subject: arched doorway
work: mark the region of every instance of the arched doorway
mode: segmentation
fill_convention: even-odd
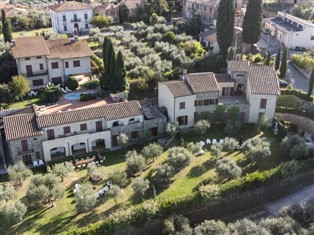
[[[105,140],[103,139],[99,139],[92,141],[92,151],[102,150],[106,149],[106,147]]]
[[[62,158],[66,156],[66,152],[64,147],[57,147],[50,149],[50,153],[51,159]]]
[[[75,155],[85,154],[86,152],[86,144],[82,142],[80,143],[79,143],[72,145],[71,150],[72,148],[72,154]]]
[[[78,35],[79,31],[79,27],[78,23],[75,23],[74,26],[74,35]]]

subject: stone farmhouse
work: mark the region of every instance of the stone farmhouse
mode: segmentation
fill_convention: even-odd
[[[270,18],[264,19],[264,28],[269,30],[271,35],[275,37],[278,41],[284,44],[287,48],[292,49],[296,47],[305,47],[306,49],[310,49],[314,47],[314,24],[310,22],[294,16],[284,12],[278,12],[277,17]]]
[[[33,161],[40,159],[45,161],[49,161],[59,159],[63,157],[87,153],[93,151],[118,148],[117,136],[121,133],[125,133],[129,138],[129,142],[135,142],[144,133],[146,134],[145,138],[156,137],[164,133],[166,124],[166,117],[159,111],[157,107],[141,105],[138,101],[130,101],[103,105],[101,106],[51,113],[46,113],[39,107],[35,105],[18,110],[4,111],[0,112],[3,132],[8,154],[12,165],[21,159],[27,165],[32,165]]]
[[[95,15],[97,15],[111,17],[112,21],[112,23],[120,23],[119,12],[119,5],[117,4],[107,2],[101,5],[95,7],[94,10]]]
[[[88,34],[89,30],[92,26],[90,22],[93,16],[93,8],[89,4],[73,1],[66,1],[62,3],[50,6],[50,12],[52,27],[54,33],[75,35]]]
[[[280,93],[279,82],[275,71],[272,66],[258,65],[253,65],[246,61],[228,61],[228,74],[200,73],[194,73],[182,75],[180,80],[163,82],[158,83],[158,105],[168,117],[168,121],[173,122],[178,122],[181,128],[188,128],[193,126],[199,119],[206,119],[212,122],[226,122],[228,118],[227,108],[236,105],[240,107],[239,121],[243,122],[256,123],[261,115],[265,115],[272,119],[275,113],[277,97]],[[215,120],[214,112],[219,105],[225,107],[225,111],[221,120]]]
[[[34,89],[42,87],[48,84],[49,82],[55,84],[65,83],[67,78],[71,75],[80,74],[91,75],[91,69],[90,58],[92,52],[86,41],[79,41],[75,39],[67,39],[45,40],[41,35],[36,37],[32,37],[16,38],[12,43],[12,53],[17,65],[18,74],[24,76],[28,79],[31,89]]]
[[[185,1],[184,2],[184,14],[185,18],[190,19],[194,18],[193,17],[194,12],[198,12],[200,14],[202,23],[205,26],[214,25],[214,22],[217,17],[217,12],[220,0],[187,0]]]

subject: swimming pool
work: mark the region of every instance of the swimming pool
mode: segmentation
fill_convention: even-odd
[[[80,95],[83,94],[87,94],[89,93],[94,94],[94,92],[82,92],[84,93],[78,92],[80,93],[74,93],[66,94],[64,97],[65,99],[70,100],[80,100]]]

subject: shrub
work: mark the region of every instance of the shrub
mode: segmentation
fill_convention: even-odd
[[[163,232],[166,234],[170,234],[172,235],[179,234],[183,234],[187,235],[192,234],[193,229],[191,227],[187,218],[182,216],[183,215],[172,215],[164,221],[164,228]]]
[[[220,189],[218,184],[206,184],[208,185],[203,185],[199,186],[199,190],[200,194],[203,198],[214,199],[218,198],[220,195]]]
[[[199,142],[195,143],[192,142],[188,143],[186,147],[192,154],[196,154],[200,152],[202,148],[201,144]]]
[[[288,108],[299,109],[301,106],[301,100],[297,97],[293,95],[279,95],[277,99],[277,107],[284,107]]]
[[[6,184],[8,185],[0,185],[0,202],[3,201],[7,202],[8,201],[11,199],[15,198],[17,195],[14,188],[11,184]]]
[[[194,228],[194,234],[197,235],[203,235],[207,234],[209,235],[213,234],[217,235],[230,234],[226,225],[223,221],[215,220],[206,220]]]
[[[234,151],[234,150],[237,146],[238,145],[238,141],[236,139],[228,137],[227,136],[224,140],[224,143],[222,145],[222,149],[227,152],[231,152]]]
[[[64,178],[69,172],[73,171],[74,167],[74,165],[73,164],[69,162],[64,162],[66,163],[62,163],[56,164],[54,165],[52,171],[56,176],[60,176],[61,180],[62,182]]]
[[[16,165],[10,166],[9,166],[7,171],[10,179],[13,183],[21,186],[24,180],[28,177],[32,175],[32,173],[25,165],[22,161],[20,161],[15,164]]]
[[[169,31],[167,32],[163,35],[161,40],[165,42],[171,43],[175,43],[174,42],[176,36],[174,32],[173,31]]]
[[[142,172],[146,165],[146,161],[144,157],[142,155],[138,154],[136,150],[132,150],[134,151],[128,151],[128,153],[126,155],[126,162],[127,166],[126,170],[129,175],[134,175],[138,173]]]
[[[235,179],[240,177],[242,173],[242,171],[240,167],[236,165],[237,164],[233,161],[227,158],[223,158],[219,160],[218,159],[216,166],[216,170],[219,176],[224,179]]]
[[[289,159],[296,159],[296,160],[304,158],[308,155],[308,149],[306,146],[305,139],[297,135],[292,135],[294,136],[285,137],[282,141],[281,145],[282,153],[284,156],[288,156]]]
[[[80,101],[86,101],[94,99],[97,99],[98,95],[99,94],[95,93],[90,92],[88,93],[81,93],[80,96]]]
[[[189,165],[192,157],[192,154],[186,149],[182,147],[174,147],[169,150],[168,161],[168,163],[174,168],[176,172],[178,172],[184,168]]]
[[[252,138],[246,141],[245,141],[244,145],[245,155],[250,158],[251,158],[252,161],[257,161],[263,158],[268,157],[271,155],[270,143],[265,139],[267,138],[261,138],[257,137],[259,138]]]
[[[118,200],[122,195],[122,191],[120,187],[116,185],[111,185],[110,189],[107,193],[108,196],[112,198],[113,198],[113,201],[114,199],[116,205],[118,204]]]
[[[170,184],[172,176],[174,175],[174,170],[172,166],[166,163],[166,164],[159,165],[156,169],[156,179],[158,183],[163,184]]]
[[[58,101],[60,95],[62,95],[61,91],[60,90],[59,86],[52,86],[45,88],[41,96],[41,100],[45,102],[54,103]]]
[[[263,228],[264,229],[270,234],[276,234],[280,235],[287,234],[299,234],[299,226],[296,221],[288,217],[278,217],[276,218],[268,218],[262,219],[259,223],[259,227]]]
[[[95,163],[91,164],[89,164],[87,168],[88,174],[88,175],[92,181],[96,182],[101,181],[104,177],[104,173],[102,169],[98,167],[97,167]]]
[[[291,61],[298,66],[303,69],[309,69],[314,68],[314,59],[311,57],[305,54],[300,55],[298,54],[292,54],[290,58]]]
[[[88,89],[94,89],[98,87],[99,85],[99,81],[98,79],[95,79],[88,81],[83,84],[84,87]]]
[[[127,176],[126,172],[118,170],[114,170],[114,171],[109,173],[108,176],[108,177],[112,182],[112,183],[121,187],[126,187],[128,185],[129,181],[127,178]]]
[[[81,186],[79,190],[75,195],[76,208],[79,212],[86,211],[91,210],[89,209],[93,208],[96,203],[96,198],[92,185],[88,184],[86,184]]]
[[[18,201],[14,203],[16,204],[7,204],[7,203],[1,208],[1,212],[0,212],[5,223],[10,226],[19,222],[22,221],[23,218],[27,210],[26,206],[22,203],[19,201]]]
[[[67,86],[69,89],[73,91],[77,89],[79,85],[79,84],[76,78],[72,76],[70,76],[67,81]]]
[[[150,187],[150,183],[149,180],[142,178],[136,178],[132,183],[132,187],[134,191],[135,195],[141,197],[142,199],[149,188]]]
[[[288,177],[296,174],[300,168],[297,161],[293,160],[290,161],[281,163],[279,166],[281,174],[283,175],[281,176]]]
[[[194,126],[195,131],[197,134],[204,135],[210,128],[210,123],[206,120],[201,120],[197,122]]]
[[[265,130],[271,126],[271,122],[268,117],[269,116],[267,116],[264,114],[260,116],[258,120],[258,123],[256,124],[257,126],[257,130]]]
[[[210,151],[211,150],[213,156],[217,158],[219,158],[220,154],[222,150],[222,145],[218,143],[211,145]]]
[[[237,220],[237,221],[233,223],[228,225],[229,231],[230,229],[230,234],[245,234],[256,235],[261,234],[259,235],[266,234],[266,231],[263,229],[258,227],[254,222],[250,220],[245,218],[246,219]]]
[[[163,149],[160,145],[155,143],[152,143],[146,146],[142,149],[141,153],[146,159],[153,158],[151,159],[155,160],[155,158],[161,155],[163,151]]]

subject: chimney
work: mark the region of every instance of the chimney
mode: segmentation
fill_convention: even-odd
[[[11,45],[12,47],[16,47],[16,40],[11,40]]]

